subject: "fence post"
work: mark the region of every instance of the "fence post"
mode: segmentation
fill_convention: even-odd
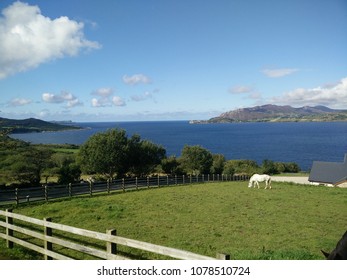
[[[125,191],[125,178],[122,178],[122,187],[124,193]]]
[[[45,185],[44,188],[45,201],[47,202],[48,200],[48,192],[47,185]]]
[[[15,191],[15,196],[16,204],[18,207],[19,203],[19,195],[18,188],[16,188]]]
[[[157,176],[158,188],[160,187],[160,175]]]
[[[6,215],[6,233],[7,237],[13,237],[13,230],[8,227],[8,225],[13,225],[13,218]],[[13,247],[13,242],[7,239],[6,244],[7,242],[7,248],[8,248],[12,249]],[[12,213],[12,209],[6,209],[6,213]]]
[[[51,237],[52,235],[52,228],[48,227],[45,222],[44,229],[44,249],[47,251],[53,251],[53,244],[46,239],[47,236]],[[44,258],[46,260],[53,260],[53,258],[45,253]],[[50,218],[44,218],[44,221],[46,222],[50,222],[53,220]]]
[[[189,177],[190,175],[190,184],[192,184],[192,175],[190,173]]]
[[[167,176],[167,186],[169,186],[169,176],[167,174],[166,178]]]
[[[70,183],[69,182],[68,187],[69,196],[71,199],[72,195],[72,184]]]
[[[150,186],[149,180],[149,176],[147,176],[147,188],[151,187]]]
[[[90,196],[92,196],[93,192],[93,182],[91,181],[89,181],[89,188]]]
[[[184,186],[185,183],[185,175],[183,175],[182,180]],[[177,179],[177,174],[176,177]]]
[[[107,180],[107,193],[110,194],[110,190],[111,180],[109,177]]]
[[[138,177],[135,178],[136,190],[138,190]]]
[[[222,260],[230,260],[230,254],[221,253],[217,253],[217,254],[216,258]]]
[[[117,245],[116,243],[108,242],[106,244],[106,249],[107,253],[112,254],[117,254]],[[106,233],[107,234],[114,236],[118,235],[117,234],[117,231],[114,229],[109,229],[111,230],[107,230]]]

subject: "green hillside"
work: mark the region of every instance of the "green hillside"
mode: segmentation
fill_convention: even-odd
[[[20,120],[3,118],[0,117],[0,132],[4,131],[8,133],[28,133],[32,132],[55,131],[79,129],[81,127],[70,125],[61,124],[50,122],[48,122],[41,120],[33,118],[24,119]]]

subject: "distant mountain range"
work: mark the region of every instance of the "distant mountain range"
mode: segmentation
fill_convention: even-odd
[[[219,116],[206,120],[194,120],[189,122],[193,124],[204,123],[222,123],[245,122],[285,122],[314,121],[347,121],[347,110],[336,110],[323,106],[307,106],[296,108],[289,106],[280,106],[269,104],[266,105],[239,109],[223,113]]]
[[[39,119],[31,118],[19,120],[14,119],[0,118],[0,130],[9,133],[27,133],[32,132],[55,131],[79,129],[81,127],[76,126],[57,123],[51,122],[47,122]]]

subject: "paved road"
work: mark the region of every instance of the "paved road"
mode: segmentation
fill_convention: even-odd
[[[291,182],[299,184],[306,184],[317,185],[319,184],[312,183],[308,181],[308,176],[302,176],[298,177],[294,176],[293,177],[289,176],[272,176],[272,181],[283,182]],[[337,187],[343,188],[347,188],[347,184],[343,184],[338,186]],[[333,185],[328,185],[330,184],[326,185],[329,187],[333,187]]]
[[[283,182],[291,182],[301,184],[310,184],[310,182],[308,180],[308,176],[299,177],[297,176],[272,176],[272,181]]]

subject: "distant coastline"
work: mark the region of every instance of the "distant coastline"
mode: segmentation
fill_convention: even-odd
[[[191,124],[199,124],[222,123],[231,123],[254,122],[324,122],[347,121],[347,110],[337,110],[322,106],[315,106],[313,107],[307,106],[296,108],[289,106],[280,106],[269,104],[267,105],[259,106],[234,110],[223,113],[219,116],[211,118],[207,120],[192,120],[188,122]]]
[[[71,122],[68,123],[64,122],[65,123],[58,122],[48,122],[38,119],[33,118],[18,120],[14,119],[0,118],[0,132],[7,134],[35,133],[46,132],[52,132],[68,130],[78,130],[85,129]]]

